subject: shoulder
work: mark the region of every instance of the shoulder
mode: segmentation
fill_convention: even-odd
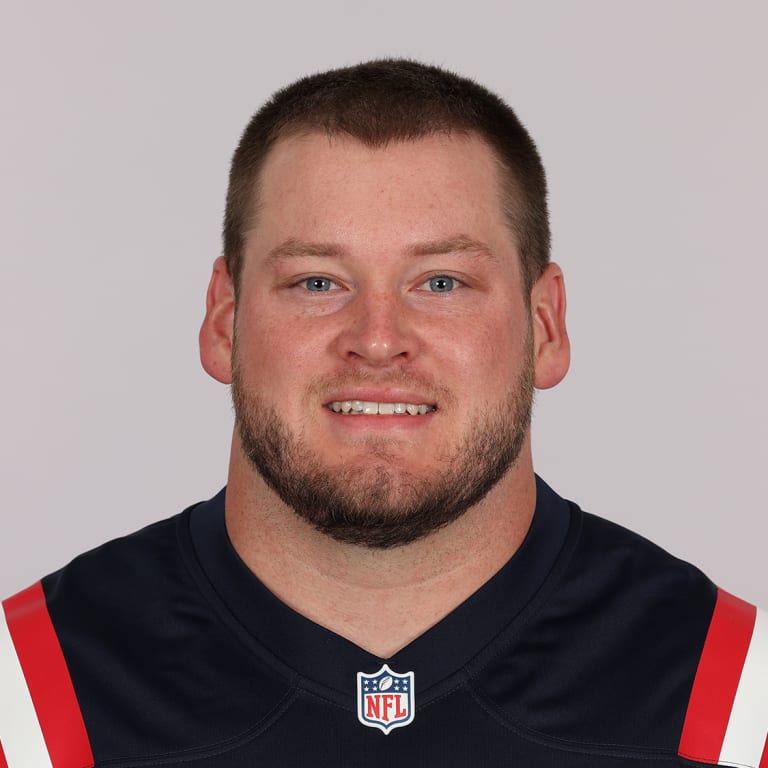
[[[146,600],[149,589],[163,589],[158,583],[159,569],[173,546],[178,518],[171,518],[131,535],[107,543],[78,557],[67,566],[3,601],[0,613],[0,768],[62,766],[84,768],[95,763],[72,676],[72,663],[77,656],[67,646],[73,643],[83,646],[87,635],[99,633],[98,624],[115,626],[113,614],[132,601]]]
[[[2,604],[0,631],[0,768],[86,768],[95,764],[145,764],[168,761],[170,755],[181,754],[188,762],[205,756],[212,745],[227,744],[261,726],[293,685],[288,673],[239,626],[216,595],[199,562],[190,533],[190,510],[79,556],[70,564]],[[206,514],[224,514],[217,504],[220,495],[201,508]]]
[[[152,524],[129,535],[109,541],[94,549],[80,555],[63,568],[43,578],[42,582],[50,609],[55,615],[59,613],[70,615],[82,613],[79,608],[90,611],[99,608],[126,606],[141,600],[179,573],[184,560],[179,540],[189,515],[185,512]]]
[[[507,718],[535,734],[575,749],[625,750],[627,755],[663,755],[701,764],[765,767],[760,761],[768,730],[766,643],[760,611],[718,589],[700,570],[625,528],[582,511],[573,504],[571,529],[559,561],[524,627],[516,629],[504,651],[484,670],[482,683]],[[739,738],[746,746],[736,748],[737,734],[750,734]]]
[[[667,682],[684,670],[680,687],[679,704],[668,711],[672,722],[680,720],[678,754],[686,759],[707,764],[755,767],[768,765],[768,618],[765,611],[715,586],[700,570],[627,529],[592,515],[584,514],[580,549],[573,562],[576,569],[583,568],[578,578],[589,584],[590,602],[615,590],[620,597],[610,612],[632,629],[632,636],[626,638],[627,662],[637,665],[656,692],[668,690]],[[586,574],[596,568],[598,573]]]
[[[674,637],[675,653],[668,656],[666,666],[658,666],[658,659],[653,660],[657,670],[671,677],[682,665],[692,670],[684,689],[686,693],[678,752],[681,757],[701,763],[762,768],[768,764],[768,617],[765,611],[717,587],[694,566],[678,559],[640,536],[619,526],[591,515],[584,515],[582,564],[593,562],[598,558],[610,584],[620,585],[624,601],[622,613],[625,621],[655,627],[645,637],[661,644]],[[641,646],[635,645],[635,659],[640,658]],[[654,669],[648,666],[646,672],[653,680]]]

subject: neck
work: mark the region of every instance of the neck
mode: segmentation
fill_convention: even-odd
[[[319,532],[284,505],[243,456],[235,438],[226,499],[226,525],[231,540],[240,557],[268,589],[292,609],[381,658],[390,657],[443,618],[491,578],[519,548],[530,526],[535,506],[535,484],[528,442],[515,465],[484,499],[450,525],[406,546],[383,550],[341,543]]]

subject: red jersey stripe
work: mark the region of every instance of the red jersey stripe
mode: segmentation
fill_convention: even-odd
[[[768,768],[768,734],[767,732],[765,743],[762,754],[759,764],[759,768]]]
[[[692,688],[678,752],[682,757],[712,763],[718,762],[742,670],[750,643],[756,616],[756,607],[724,591],[719,589],[714,610]]]
[[[8,768],[7,762],[5,756],[2,744],[2,741],[0,741],[0,768]]]
[[[41,583],[39,582],[4,602],[7,624],[33,703],[53,768],[92,768],[94,761],[90,744],[64,656],[49,615]]]
[[[768,732],[768,613],[757,608],[754,627],[749,647],[739,681],[719,759],[723,765],[758,767],[765,744],[766,732]]]

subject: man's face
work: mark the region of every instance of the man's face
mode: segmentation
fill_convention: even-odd
[[[234,327],[232,386],[242,451],[282,499],[317,527],[338,539],[373,546],[403,545],[451,521],[484,496],[507,471],[527,441],[533,381],[533,349],[530,316],[522,290],[518,253],[500,204],[496,165],[490,150],[477,138],[438,135],[373,150],[351,139],[312,135],[283,139],[272,150],[263,169],[256,228],[248,235]]]

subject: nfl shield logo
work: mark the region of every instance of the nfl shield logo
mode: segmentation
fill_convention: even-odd
[[[363,725],[378,728],[387,735],[392,729],[410,724],[414,718],[414,672],[399,674],[392,671],[385,663],[378,672],[371,674],[357,673],[357,689],[358,719]]]

